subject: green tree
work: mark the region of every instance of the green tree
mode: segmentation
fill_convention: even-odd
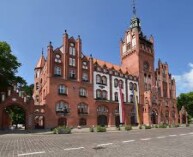
[[[32,97],[33,93],[34,84],[30,84],[32,85],[24,85],[22,88],[23,91],[28,95]]]
[[[17,129],[18,124],[24,124],[25,122],[25,113],[23,109],[15,105],[11,106],[5,109],[5,110],[9,116],[11,120],[11,123],[12,125],[15,124]]]
[[[18,69],[21,65],[21,63],[19,63],[16,56],[15,56],[11,53],[11,49],[10,45],[5,42],[0,42],[0,86],[2,89],[5,88],[15,82],[24,83],[26,83],[24,79],[21,77],[16,76],[17,71]]]
[[[177,104],[178,110],[181,110],[182,106],[184,106],[190,116],[193,117],[193,92],[188,92],[190,93],[184,93],[180,94],[180,95],[177,99]]]

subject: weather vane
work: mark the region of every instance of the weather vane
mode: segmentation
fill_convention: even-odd
[[[135,4],[136,6],[136,1],[134,0],[133,1],[133,15],[137,16],[136,15],[136,7]]]

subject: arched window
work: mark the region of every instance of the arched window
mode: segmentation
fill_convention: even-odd
[[[107,85],[107,80],[106,76],[102,76],[102,83],[103,85]]]
[[[102,98],[105,100],[107,100],[107,91],[103,90],[102,93]]]
[[[70,55],[75,56],[76,54],[75,47],[74,43],[70,43],[69,52]]]
[[[67,95],[67,87],[64,85],[59,85],[58,89],[58,93],[61,94]]]
[[[96,97],[97,99],[101,99],[102,97],[102,93],[100,89],[97,89],[96,92]]]
[[[118,79],[114,79],[114,87],[118,87]]]
[[[133,87],[134,85],[134,90],[137,91],[137,84],[135,82],[134,84]]]
[[[62,101],[59,101],[56,105],[56,113],[61,113],[65,114],[69,113],[69,106],[66,102]]]
[[[87,92],[85,88],[80,88],[79,91],[79,95],[82,97],[86,97],[87,96]]]
[[[116,100],[118,103],[118,92],[115,92],[114,95],[115,102]]]
[[[108,113],[108,108],[104,106],[99,106],[97,109],[97,113],[103,114]]]
[[[55,66],[54,69],[54,75],[57,76],[61,76],[61,68],[57,66]]]
[[[133,83],[131,81],[129,84],[129,89],[132,90],[133,90]]]
[[[88,105],[84,104],[85,103],[80,103],[78,106],[78,114],[88,114]]]
[[[100,75],[96,75],[96,82],[97,84],[101,84],[102,83],[102,79]]]
[[[121,80],[119,80],[119,87],[123,89],[123,81]]]

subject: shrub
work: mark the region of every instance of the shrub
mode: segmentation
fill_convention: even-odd
[[[189,127],[189,124],[186,124],[186,127]]]
[[[176,124],[175,127],[179,127],[179,124]]]
[[[151,129],[151,126],[149,126],[145,125],[145,129]]]
[[[158,128],[158,125],[156,123],[155,128]]]
[[[71,134],[71,128],[69,128],[65,126],[58,126],[60,127],[56,127],[53,131],[54,134]]]
[[[97,131],[98,132],[106,132],[106,127],[99,126],[98,125],[96,129]]]
[[[125,125],[125,130],[127,131],[132,130],[132,126],[130,125]]]
[[[140,124],[139,129],[142,129],[142,126]]]
[[[167,124],[161,124],[160,123],[159,128],[167,128]]]

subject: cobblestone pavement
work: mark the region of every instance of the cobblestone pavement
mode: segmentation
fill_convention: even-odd
[[[193,126],[188,128],[161,129],[141,130],[137,130],[126,132],[119,132],[97,133],[80,133],[68,135],[38,134],[4,134],[0,135],[0,157],[15,157],[19,156],[36,157],[48,157],[46,156],[55,157],[106,157],[156,157],[193,157]]]

